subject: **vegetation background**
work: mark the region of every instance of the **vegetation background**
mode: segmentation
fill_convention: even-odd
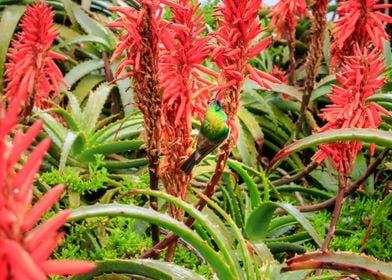
[[[123,279],[392,279],[392,196],[391,192],[392,104],[391,51],[388,32],[392,19],[388,14],[392,5],[372,0],[350,0],[333,3],[326,1],[281,0],[269,6],[256,0],[215,1],[127,0],[0,0],[0,279],[69,279]],[[181,165],[192,152],[202,123],[217,121],[203,118],[206,107],[217,95],[227,116],[231,135],[188,174],[181,172]]]

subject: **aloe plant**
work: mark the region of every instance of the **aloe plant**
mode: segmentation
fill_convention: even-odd
[[[146,164],[146,160],[143,158],[125,159],[121,161],[107,158],[109,155],[117,153],[126,153],[130,151],[138,151],[144,142],[139,137],[142,131],[142,118],[138,115],[134,115],[123,119],[113,120],[113,116],[101,118],[102,110],[113,86],[103,83],[93,92],[89,96],[85,105],[81,105],[77,99],[72,93],[68,92],[67,95],[69,103],[68,109],[64,109],[58,106],[48,111],[36,110],[38,116],[44,120],[44,129],[54,142],[49,152],[49,154],[58,162],[59,170],[62,171],[66,164],[86,168],[88,163],[95,161],[95,155],[100,154],[105,157],[101,165],[109,169],[122,169],[142,166]],[[64,123],[50,114],[50,111],[58,113],[64,119]]]

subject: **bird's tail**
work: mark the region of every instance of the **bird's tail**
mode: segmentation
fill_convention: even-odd
[[[191,172],[195,164],[197,164],[197,151],[196,151],[182,164],[181,169],[185,174],[189,175]]]

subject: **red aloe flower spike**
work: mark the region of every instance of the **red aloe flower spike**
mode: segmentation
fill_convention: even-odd
[[[214,48],[211,58],[217,65],[221,71],[221,77],[218,79],[221,85],[230,84],[224,91],[223,100],[223,105],[228,117],[230,125],[232,123],[231,132],[232,136],[237,134],[234,120],[239,104],[240,93],[244,80],[247,76],[258,83],[261,87],[269,88],[267,81],[275,83],[280,83],[280,81],[272,76],[252,67],[247,63],[249,59],[255,56],[267,47],[271,41],[272,37],[265,38],[260,41],[255,41],[264,30],[261,26],[258,16],[258,11],[261,4],[261,0],[239,0],[234,3],[230,0],[222,0],[222,6],[215,7],[219,30],[213,33],[213,37],[217,40],[218,44]]]
[[[356,44],[353,56],[346,57],[342,65],[341,71],[336,75],[340,85],[332,85],[332,93],[328,95],[333,103],[322,109],[321,117],[328,122],[320,131],[326,131],[330,129],[334,129],[354,127],[363,128],[378,128],[381,121],[380,114],[391,115],[389,112],[374,102],[366,102],[367,98],[373,95],[385,83],[386,78],[378,78],[385,68],[383,61],[380,57],[380,52],[375,49],[371,51],[366,49],[362,51]],[[320,162],[327,157],[330,159],[336,169],[343,174],[349,175],[352,169],[352,165],[358,152],[362,148],[362,143],[357,140],[352,142],[344,142],[332,143],[320,145],[320,151],[315,154],[314,158]]]
[[[20,24],[22,31],[16,35],[16,39],[13,40],[8,55],[8,63],[6,63],[6,74],[7,87],[5,88],[6,96],[9,100],[22,96],[25,106],[23,114],[25,117],[30,113],[34,105],[40,107],[47,107],[49,103],[45,101],[51,92],[59,93],[59,84],[66,85],[61,72],[52,59],[59,59],[63,60],[67,57],[49,50],[58,34],[58,31],[54,30],[53,19],[54,13],[49,5],[40,0],[38,0],[33,6],[28,6]]]
[[[331,66],[337,66],[344,56],[352,55],[354,44],[359,44],[360,47],[363,48],[371,44],[376,48],[382,50],[384,49],[382,39],[389,41],[389,37],[383,27],[383,22],[392,23],[392,17],[383,13],[378,11],[380,9],[391,8],[392,4],[377,4],[378,0],[348,0],[339,2],[339,7],[337,11],[340,16],[335,22],[335,25],[332,31],[332,35],[334,39],[331,45],[330,50],[332,55]]]
[[[20,96],[10,101],[10,106],[6,112],[0,104],[0,279],[46,279],[46,275],[53,272],[65,275],[83,273],[87,272],[94,268],[95,264],[91,262],[66,260],[52,261],[46,260],[65,234],[56,232],[64,223],[71,211],[66,210],[56,215],[36,228],[31,230],[33,226],[40,218],[58,199],[64,189],[61,185],[52,189],[47,193],[30,209],[32,200],[32,186],[35,176],[39,169],[42,159],[50,144],[50,139],[45,139],[40,142],[23,163],[21,167],[17,168],[17,163],[21,161],[21,157],[37,136],[42,126],[42,122],[38,122],[32,125],[26,133],[16,132],[13,141],[7,142],[10,137],[12,130],[17,123],[17,117],[21,103]]]
[[[337,79],[340,85],[332,85],[332,92],[329,96],[333,103],[322,110],[321,117],[328,122],[320,131],[326,131],[332,129],[346,128],[350,127],[365,128],[377,128],[381,121],[380,113],[386,113],[389,117],[391,114],[384,109],[380,110],[380,106],[374,106],[374,102],[367,102],[367,98],[375,93],[385,82],[386,78],[378,78],[385,68],[378,49],[374,49],[370,52],[370,44],[366,47],[361,49],[358,44],[353,47],[353,55],[344,58],[340,71],[337,75]],[[320,150],[313,156],[314,160],[320,162],[327,158],[330,160],[333,166],[338,172],[338,180],[339,186],[336,198],[334,211],[327,235],[321,248],[322,253],[326,251],[333,237],[347,187],[349,176],[352,170],[355,159],[362,146],[362,141],[342,141],[333,143],[323,144],[319,146]],[[370,148],[371,155],[374,151],[374,143]]]
[[[158,76],[159,48],[158,50],[159,40],[158,36],[160,32],[159,26],[162,9],[159,5],[159,0],[140,0],[140,11],[130,7],[111,7],[110,10],[118,12],[123,15],[114,22],[109,24],[110,27],[119,27],[124,29],[125,31],[121,36],[119,43],[111,59],[114,60],[124,51],[126,51],[126,57],[120,62],[115,74],[117,79],[121,79],[125,77],[133,77],[134,84],[133,85],[136,103],[143,114],[144,120],[147,156],[149,164],[150,185],[151,189],[158,190],[158,179],[161,149],[162,105],[162,91]],[[156,226],[152,225],[152,235],[153,243],[159,242],[159,230]],[[157,210],[158,205],[156,198],[150,196],[150,202],[151,208]],[[123,72],[127,72],[122,77],[118,76]]]
[[[163,102],[163,117],[164,121],[162,151],[164,156],[161,167],[161,176],[167,190],[171,194],[185,199],[187,194],[187,188],[190,178],[180,170],[183,160],[190,154],[193,141],[191,134],[192,127],[191,120],[194,113],[199,113],[200,118],[206,107],[207,102],[210,98],[209,93],[212,83],[202,75],[205,74],[217,77],[217,73],[201,65],[211,51],[210,36],[204,37],[200,34],[205,30],[205,25],[202,21],[203,13],[195,15],[200,5],[192,5],[191,1],[183,0],[177,2],[177,6],[170,6],[173,14],[172,22],[162,21],[161,26],[160,38],[163,45],[160,57],[160,81],[164,91]],[[170,205],[170,214],[181,221],[183,217],[183,211]]]

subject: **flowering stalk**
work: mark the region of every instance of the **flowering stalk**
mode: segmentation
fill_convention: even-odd
[[[54,30],[53,21],[54,13],[49,5],[43,2],[43,0],[38,0],[33,6],[28,6],[20,24],[22,31],[16,35],[16,39],[13,40],[8,55],[8,63],[6,63],[6,76],[7,86],[5,89],[7,100],[13,100],[19,96],[23,96],[24,109],[22,113],[25,118],[30,114],[34,105],[40,107],[47,107],[48,103],[46,100],[52,91],[59,95],[59,84],[66,85],[61,72],[54,62],[54,59],[66,59],[66,57],[50,50],[54,40],[58,36],[58,31]]]
[[[294,85],[295,81],[295,29],[297,22],[296,14],[300,18],[307,12],[306,7],[306,0],[280,0],[272,7],[270,15],[271,19],[270,26],[276,28],[277,35],[277,39],[281,39],[283,35],[288,40],[289,56],[289,75],[288,80],[290,85]]]
[[[194,5],[188,0],[182,0],[171,6],[173,24],[163,20],[160,39],[163,45],[160,61],[160,72],[161,84],[164,90],[163,123],[163,145],[162,150],[163,156],[160,175],[169,194],[186,199],[188,186],[191,177],[180,170],[185,158],[190,155],[193,144],[191,119],[194,113],[198,113],[201,117],[204,113],[207,102],[210,97],[207,87],[211,86],[212,83],[203,77],[200,72],[208,74],[215,73],[201,65],[211,50],[210,38],[201,35],[205,28],[202,13],[195,15],[199,8],[200,4]],[[169,205],[169,214],[179,220],[183,220],[184,211],[173,205]],[[173,242],[168,251],[166,259],[171,261],[177,244]]]
[[[256,82],[261,86],[265,88],[271,88],[266,81],[277,83],[281,83],[279,80],[271,75],[254,68],[247,61],[257,55],[268,46],[272,38],[268,37],[258,41],[257,39],[263,31],[258,16],[258,11],[261,4],[261,0],[239,0],[235,1],[227,0],[222,0],[223,5],[216,7],[219,30],[213,33],[218,43],[214,48],[211,59],[215,62],[221,71],[218,81],[220,84],[219,88],[224,92],[222,101],[222,105],[228,117],[228,122],[231,129],[231,135],[224,145],[219,149],[217,164],[215,172],[207,185],[206,192],[207,196],[212,194],[217,183],[223,171],[226,161],[237,138],[238,133],[235,124],[236,115],[239,107],[240,93],[245,77],[248,77]],[[198,205],[202,208],[205,204],[205,201],[201,200]]]
[[[266,81],[277,83],[281,82],[271,75],[254,68],[247,63],[249,59],[255,56],[267,47],[271,40],[271,36],[255,43],[256,38],[262,31],[258,17],[258,9],[261,3],[261,0],[238,0],[235,3],[229,0],[223,0],[223,6],[217,6],[219,30],[211,35],[218,41],[219,45],[213,46],[212,59],[217,64],[221,71],[219,75],[208,69],[196,64],[196,68],[217,78],[220,85],[211,87],[211,89],[223,91],[223,98],[221,102],[228,117],[228,121],[231,128],[231,135],[227,141],[222,145],[218,152],[216,169],[206,187],[204,194],[210,198],[213,194],[216,186],[222,174],[226,162],[232,148],[237,138],[237,130],[234,123],[239,104],[240,93],[244,79],[247,76],[255,81],[265,88],[270,88]],[[147,252],[142,255],[144,258],[152,256],[178,238],[171,232],[167,237]],[[200,211],[206,205],[206,201],[201,198],[196,206]],[[189,217],[185,223],[190,227],[194,221],[193,217]],[[205,91],[199,90],[196,95],[202,94]],[[175,56],[172,60],[177,63]],[[182,83],[173,83],[174,86]],[[208,82],[204,83],[208,86]]]
[[[34,226],[49,209],[56,203],[64,189],[62,185],[57,186],[48,191],[32,208],[32,185],[36,174],[39,170],[42,159],[50,144],[50,139],[43,139],[30,154],[20,168],[17,167],[23,155],[28,149],[42,128],[42,122],[37,122],[30,127],[26,133],[17,130],[11,142],[7,142],[13,128],[18,123],[17,118],[22,98],[18,97],[12,100],[7,110],[0,106],[0,231],[0,279],[46,279],[46,275],[54,274],[61,275],[79,274],[88,272],[94,268],[95,264],[91,262],[78,260],[49,260],[47,259],[65,234],[56,231],[64,224],[71,211],[63,210],[38,226],[34,228]]]
[[[134,84],[133,85],[136,103],[143,114],[144,120],[145,135],[150,179],[150,188],[154,190],[158,189],[159,158],[161,150],[161,142],[162,112],[162,91],[159,85],[158,72],[159,53],[158,46],[159,41],[158,36],[159,31],[160,13],[159,2],[154,0],[142,0],[140,3],[140,10],[130,7],[111,7],[111,11],[121,13],[122,17],[111,23],[107,26],[114,28],[122,28],[126,30],[121,37],[116,49],[111,59],[113,61],[126,51],[126,55],[119,64],[115,74],[118,80],[127,77],[133,77]],[[152,224],[152,235],[153,243],[159,242],[159,228]],[[152,209],[157,210],[158,207],[156,198],[150,196],[150,204]],[[119,76],[125,70],[125,75]]]
[[[383,26],[383,22],[392,23],[392,17],[378,10],[382,9],[391,8],[392,4],[377,4],[378,0],[347,0],[345,1],[340,1],[337,13],[339,14],[340,18],[336,20],[332,32],[333,42],[331,43],[330,50],[332,55],[331,64],[332,67],[338,67],[343,57],[353,55],[354,44],[358,44],[361,49],[363,49],[371,44],[375,49],[384,50],[383,40],[390,40]]]
[[[320,129],[320,132],[327,131],[331,129],[350,128],[354,127],[359,128],[378,128],[381,121],[380,114],[391,115],[386,109],[374,102],[367,102],[367,98],[373,95],[385,82],[387,78],[378,78],[385,68],[382,60],[379,56],[379,51],[375,49],[371,51],[369,49],[361,50],[357,44],[354,49],[354,55],[344,58],[341,68],[341,72],[337,74],[337,79],[340,85],[332,85],[332,93],[329,97],[333,103],[327,106],[322,111],[321,118],[327,121],[326,125]],[[348,141],[344,142],[339,142],[323,144],[319,146],[320,150],[314,155],[314,159],[321,163],[327,157],[338,172],[339,188],[334,213],[327,237],[322,247],[323,251],[327,250],[329,243],[332,238],[341,208],[342,201],[346,190],[349,176],[353,168],[353,164],[358,153],[362,147],[362,141]],[[374,151],[374,144],[371,144],[370,150],[372,155]]]
[[[209,97],[207,86],[212,84],[199,74],[199,70],[208,71],[201,64],[207,56],[210,50],[209,37],[202,37],[200,33],[204,31],[203,16],[201,12],[196,18],[195,14],[200,5],[193,6],[189,0],[178,1],[179,6],[171,7],[173,14],[172,23],[164,22],[161,32],[161,40],[164,46],[160,60],[160,71],[161,83],[164,89],[164,99],[163,116],[164,120],[163,137],[163,153],[164,157],[162,161],[161,176],[167,190],[170,194],[186,199],[187,187],[191,177],[180,170],[183,160],[191,154],[193,141],[191,134],[192,129],[191,118],[194,113],[203,114]],[[170,205],[170,215],[182,221],[184,211],[174,206]]]
[[[305,89],[304,94],[302,98],[300,113],[294,132],[293,138],[295,139],[297,135],[302,129],[311,95],[313,91],[319,69],[322,59],[323,55],[322,51],[323,49],[323,45],[326,29],[326,16],[328,8],[328,0],[316,0],[313,9],[314,17],[312,21],[312,36],[305,66],[306,73],[305,84]]]

